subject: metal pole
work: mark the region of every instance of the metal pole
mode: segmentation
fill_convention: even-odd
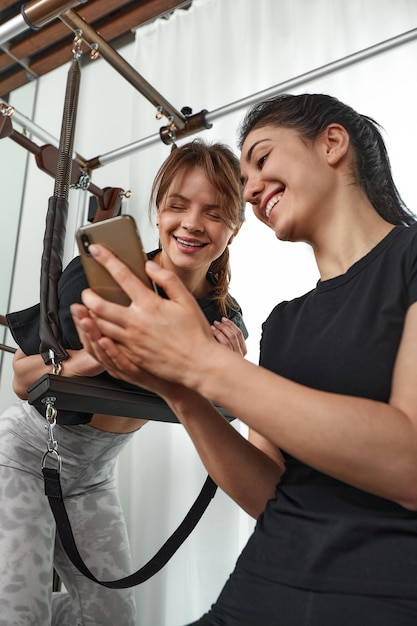
[[[60,146],[59,145],[59,140],[48,133],[44,129],[37,125],[13,107],[13,114],[12,112],[13,119],[27,131],[31,134],[40,139],[46,144],[50,144],[56,147]],[[0,103],[9,108],[9,104],[0,97]]]
[[[69,9],[60,16],[61,21],[72,30],[78,30],[82,32],[81,37],[90,46],[96,44],[99,54],[124,78],[153,104],[158,108],[163,115],[174,122],[177,128],[183,128],[185,125],[185,117],[178,111],[164,98],[109,44],[84,20],[73,11]]]
[[[22,5],[20,14],[12,18],[0,26],[0,46],[28,29],[37,30],[59,15],[63,11],[80,4],[84,4],[87,0],[31,0],[33,1]]]
[[[1,46],[21,33],[29,29],[28,25],[24,19],[22,14],[19,14],[0,26],[0,46]]]
[[[0,343],[0,350],[3,351],[11,353],[15,353],[16,351],[16,349],[6,345],[2,343]]]
[[[237,101],[206,114],[207,122],[211,122],[218,118],[232,113],[243,108],[249,107],[255,103],[273,96],[279,93],[285,92],[298,86],[317,79],[359,62],[370,58],[384,52],[417,39],[417,28],[397,36],[353,54],[352,54],[286,81],[266,90],[256,93],[242,100]]]
[[[207,123],[211,123],[217,119],[248,107],[255,103],[304,84],[384,52],[417,39],[417,28],[360,51],[352,54],[286,81],[220,108],[206,114]],[[156,134],[96,157],[88,163],[96,167],[110,163],[117,159],[128,156],[132,153],[160,142],[161,138],[160,134]],[[181,133],[177,131],[177,139],[181,138]]]
[[[206,113],[206,120],[210,123],[219,118],[248,107],[257,102],[301,85],[382,53],[399,46],[409,43],[417,38],[417,28],[360,51],[352,54],[286,81],[225,106]],[[91,170],[128,156],[133,153],[161,142],[161,134],[158,133],[136,141],[113,151],[95,157],[87,162]],[[43,138],[48,134],[20,114],[15,119],[38,137]],[[57,146],[59,141],[50,137],[46,142]],[[180,132],[177,131],[177,138],[180,139]],[[0,103],[8,104],[0,99]]]

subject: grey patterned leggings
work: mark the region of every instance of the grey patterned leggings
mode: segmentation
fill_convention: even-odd
[[[56,535],[55,523],[44,492],[41,460],[46,448],[45,420],[36,410],[25,402],[19,402],[0,416],[0,626],[135,626],[135,606],[133,589],[112,590],[92,582],[77,571],[67,558]],[[61,481],[66,506],[78,548],[87,565],[98,579],[110,580],[126,576],[132,572],[129,545],[125,524],[117,493],[114,476],[118,453],[132,436],[107,433],[84,426],[56,426],[55,433],[63,463]],[[52,593],[53,565],[59,574],[67,592]]]

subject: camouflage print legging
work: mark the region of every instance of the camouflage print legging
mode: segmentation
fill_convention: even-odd
[[[45,419],[32,407],[25,402],[20,402],[0,415],[0,626],[135,626],[135,606],[133,590],[111,590],[91,581],[78,572],[67,558],[56,535],[55,524],[44,491],[41,462],[46,446]],[[57,426],[54,431],[63,463],[61,481],[66,506],[78,548],[87,565],[98,579],[109,580],[123,577],[132,572],[129,545],[125,524],[117,493],[114,475],[118,454],[131,436],[103,432],[87,426]],[[52,594],[53,565],[59,574],[65,586],[65,591]]]

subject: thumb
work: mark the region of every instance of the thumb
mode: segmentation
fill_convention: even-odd
[[[146,261],[146,271],[148,275],[158,286],[162,288],[169,299],[178,301],[192,297],[188,290],[178,276],[170,270],[165,269],[153,261]]]

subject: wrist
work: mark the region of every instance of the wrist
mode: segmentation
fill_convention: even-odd
[[[223,373],[228,371],[228,365],[229,359],[234,353],[228,348],[227,348],[214,340],[206,343],[208,344],[198,352],[199,356],[189,366],[186,373],[186,380],[185,385],[199,394],[211,400],[211,401],[216,402],[215,396],[222,385]]]

